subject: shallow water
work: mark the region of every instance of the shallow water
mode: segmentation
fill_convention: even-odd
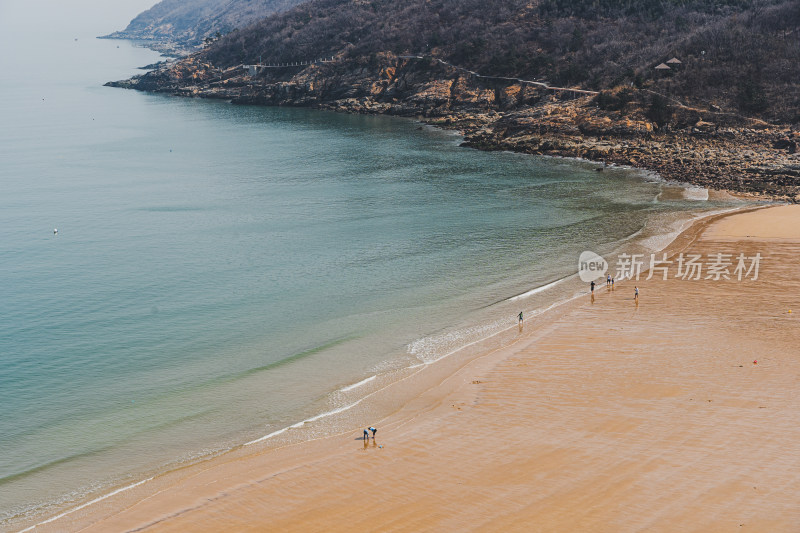
[[[379,374],[434,360],[466,344],[513,325],[520,308],[531,314],[583,288],[571,278],[520,300],[510,298],[574,274],[578,253],[587,249],[606,254],[623,246],[656,247],[688,217],[726,204],[684,199],[678,190],[623,168],[598,172],[588,163],[462,149],[457,136],[401,119],[345,115],[301,109],[241,107],[219,102],[175,98],[101,87],[102,82],[133,74],[133,67],[155,61],[155,54],[126,42],[61,38],[53,44],[55,68],[44,78],[0,79],[0,161],[0,269],[2,273],[0,338],[0,521],[45,511],[122,483],[133,482],[176,463],[246,442],[347,403],[335,391]],[[348,390],[348,402],[369,384]]]

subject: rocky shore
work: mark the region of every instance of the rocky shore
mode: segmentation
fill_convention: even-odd
[[[249,69],[241,65],[221,69],[194,55],[139,76],[106,85],[185,96],[226,99],[241,104],[304,106],[355,113],[386,114],[414,117],[424,122],[463,133],[465,139],[462,145],[485,150],[507,150],[532,154],[583,158],[601,163],[627,165],[656,172],[665,179],[762,198],[800,202],[800,154],[797,149],[800,136],[787,125],[773,124],[741,116],[709,103],[708,108],[687,105],[660,94],[668,119],[659,124],[648,116],[653,95],[645,90],[631,90],[619,106],[602,106],[599,96],[543,87],[541,82],[485,77],[430,58],[381,54],[370,58],[342,59],[302,66]]]

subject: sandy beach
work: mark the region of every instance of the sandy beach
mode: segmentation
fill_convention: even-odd
[[[800,396],[796,392],[800,369],[796,346],[800,345],[800,305],[795,287],[800,280],[800,205],[772,207],[715,218],[694,225],[670,246],[666,281],[661,270],[617,285],[612,292],[601,282],[593,303],[588,296],[527,323],[515,343],[471,360],[443,362],[411,401],[385,419],[372,422],[378,429],[375,441],[362,442],[360,428],[327,438],[277,449],[241,450],[151,481],[43,525],[35,531],[462,531],[797,531],[800,527]],[[703,267],[699,280],[677,277],[679,256],[701,255]],[[754,269],[735,271],[740,253],[748,269],[759,254],[757,279]],[[721,263],[719,280],[708,264]],[[641,290],[638,304],[633,300],[634,284]]]

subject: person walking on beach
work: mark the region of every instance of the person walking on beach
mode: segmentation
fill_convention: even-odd
[[[595,287],[595,282],[593,281],[591,281],[590,286],[590,290],[593,295]]]
[[[372,433],[372,437],[374,441],[375,438],[375,435],[377,431],[377,428],[371,426],[370,428],[369,426],[369,431],[373,432]]]
[[[518,316],[518,321],[521,326],[523,323],[523,313],[521,310]]]
[[[639,291],[638,286],[635,286],[634,294],[634,299],[637,303],[638,301],[639,295]]]
[[[611,278],[611,287],[612,291],[614,289],[614,285],[615,279],[613,278]]]
[[[608,273],[606,283],[607,281],[607,287],[611,285],[611,277]]]

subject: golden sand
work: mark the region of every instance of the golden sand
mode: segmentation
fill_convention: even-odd
[[[800,240],[800,224],[798,224],[798,205],[785,205],[739,214],[735,216],[727,217],[712,225],[704,234],[706,238],[718,240],[739,239],[766,240]]]
[[[223,457],[192,467],[174,480],[142,485],[141,492],[107,500],[51,523],[42,529],[94,531],[594,531],[622,532],[645,531],[800,531],[800,308],[797,286],[800,281],[800,207],[787,205],[718,219],[697,239],[698,227],[677,242],[685,254],[761,255],[758,279],[685,280],[660,276],[619,284],[612,293],[602,284],[593,303],[588,298],[547,319],[529,323],[515,344],[473,360],[380,423],[376,443],[359,441],[360,429],[318,441],[240,456]],[[633,284],[642,290],[638,306],[633,299]]]

